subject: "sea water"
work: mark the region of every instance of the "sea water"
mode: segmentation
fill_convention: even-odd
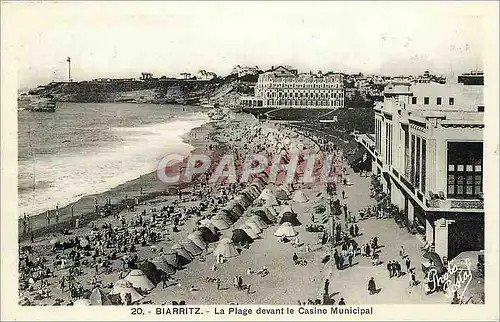
[[[56,113],[38,113],[18,110],[18,214],[36,214],[54,208],[58,203],[60,208],[89,194],[101,193],[144,174],[155,171],[160,159],[170,153],[187,154],[193,147],[182,142],[182,135],[207,122],[208,118],[202,109],[188,106],[114,103],[99,104],[93,103],[59,103]]]

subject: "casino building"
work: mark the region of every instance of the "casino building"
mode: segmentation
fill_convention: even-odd
[[[384,102],[375,107],[375,135],[357,135],[356,139],[367,151],[372,160],[372,172],[379,175],[385,190],[391,197],[391,202],[406,212],[410,222],[414,221],[425,228],[425,239],[430,243],[434,243],[436,252],[449,260],[464,251],[484,250],[483,167],[483,147],[484,117],[483,86],[452,83],[440,84],[432,82],[428,83],[411,83],[407,80],[395,80],[387,85],[384,92]]]

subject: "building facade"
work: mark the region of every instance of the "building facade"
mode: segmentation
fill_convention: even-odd
[[[367,136],[360,136],[356,139],[366,148],[373,160],[373,172],[380,175],[385,191],[391,195],[391,202],[406,212],[410,221],[426,228],[425,241],[435,244],[435,251],[443,257],[451,259],[463,251],[484,250],[483,167],[483,141],[484,119],[483,87],[458,84],[418,83],[413,84],[406,80],[395,80],[385,87],[384,102],[375,107],[375,129],[374,142]]]
[[[287,68],[282,66],[278,66],[260,75],[257,83],[255,87],[255,96],[262,100],[262,107],[267,108],[312,108],[317,109],[322,108],[335,109],[344,107],[344,94],[343,75],[339,73],[329,73],[324,75],[320,73],[316,74],[309,73],[305,74],[298,74],[297,69]]]

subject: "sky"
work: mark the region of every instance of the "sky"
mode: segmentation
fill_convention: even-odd
[[[439,74],[459,73],[483,67],[483,20],[479,12],[462,3],[428,3],[360,2],[356,3],[336,2],[144,2],[67,2],[57,3],[45,2],[41,3],[2,3],[2,40],[17,64],[19,88],[30,88],[56,80],[67,80],[67,56],[71,57],[73,81],[88,80],[99,77],[139,77],[141,72],[152,72],[156,76],[178,77],[181,72],[196,73],[202,69],[226,76],[236,64],[256,66],[264,70],[277,65],[293,65],[301,71],[321,71],[358,72],[390,75],[419,74],[426,70]]]

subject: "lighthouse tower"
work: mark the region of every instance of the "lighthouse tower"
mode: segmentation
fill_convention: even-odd
[[[67,57],[68,67],[68,81],[71,82],[72,82],[71,75],[71,61],[70,57]]]

